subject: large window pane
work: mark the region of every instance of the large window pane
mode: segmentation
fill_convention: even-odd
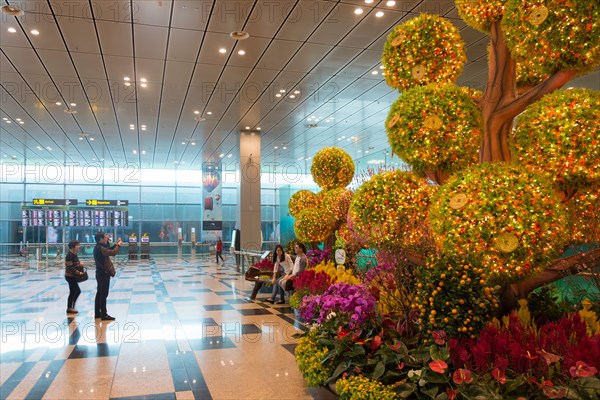
[[[127,200],[131,203],[140,203],[140,190],[139,186],[110,186],[105,186],[104,192],[106,199]]]
[[[175,187],[143,187],[141,194],[141,203],[175,203]]]

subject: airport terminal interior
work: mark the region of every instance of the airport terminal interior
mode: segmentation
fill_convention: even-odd
[[[0,31],[0,319],[0,399],[336,399],[335,388],[309,384],[294,355],[299,336],[311,328],[288,303],[270,304],[271,288],[264,286],[253,300],[254,283],[244,274],[280,243],[285,247],[295,236],[290,199],[298,190],[318,191],[321,185],[310,173],[315,156],[322,148],[340,148],[353,160],[353,178],[346,186],[354,192],[378,172],[411,170],[389,143],[390,108],[404,92],[389,85],[381,54],[411,38],[399,36],[389,44],[397,26],[425,14],[442,15],[463,39],[466,61],[454,83],[484,92],[488,83],[490,36],[464,22],[453,0],[2,0]],[[96,282],[93,249],[98,230],[125,243],[113,260],[117,274],[111,280],[106,310],[115,320],[95,319]],[[66,313],[69,285],[65,279],[65,258],[72,240],[80,242],[79,257],[90,274],[75,305],[78,313]],[[600,71],[597,66],[569,77],[562,88],[600,91]],[[215,243],[222,239],[224,260],[215,259]],[[256,179],[248,179],[248,165],[258,165]]]

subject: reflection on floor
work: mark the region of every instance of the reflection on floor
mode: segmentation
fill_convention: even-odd
[[[76,305],[78,316],[65,315],[68,286],[63,277],[64,270],[56,266],[45,266],[41,271],[15,261],[0,261],[0,311],[2,340],[0,349],[0,398],[5,399],[319,399],[334,398],[329,392],[307,388],[292,356],[296,341],[292,335],[304,327],[295,321],[293,311],[286,305],[271,305],[259,300],[269,296],[263,293],[255,303],[247,300],[253,286],[227,261],[225,265],[187,260],[146,260],[119,262],[117,276],[112,278],[107,311],[117,319],[112,322],[94,320],[95,270],[90,269],[90,280],[80,284],[82,293]]]

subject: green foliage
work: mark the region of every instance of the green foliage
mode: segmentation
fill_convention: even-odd
[[[345,187],[351,182],[354,175],[355,167],[354,163],[350,155],[340,148],[332,147],[328,147],[322,149],[314,155],[310,171],[314,181],[322,188],[326,190]]]
[[[563,318],[570,311],[570,304],[560,300],[555,286],[551,285],[542,287],[533,292],[528,296],[527,305],[532,316],[538,326],[547,322],[557,321]]]
[[[547,95],[527,108],[519,117],[511,141],[511,152],[517,160],[532,172],[546,175],[553,180],[559,190],[572,191],[579,189],[585,189],[600,183],[600,122],[600,92],[584,89],[556,91]]]
[[[342,378],[336,381],[336,391],[339,396],[340,400],[392,400],[396,398],[396,394],[391,387],[384,385],[379,382],[360,375],[354,375],[346,378]]]
[[[552,188],[551,183],[511,163],[485,163],[449,179],[439,190],[433,200],[429,215],[432,236],[444,254],[455,254],[460,258],[469,255],[476,258],[482,266],[491,285],[506,283],[525,278],[548,266],[558,255],[568,234],[565,230],[566,218],[565,210]]]
[[[497,22],[501,20],[503,13],[505,4],[507,0],[481,0],[477,1],[469,0],[456,0],[455,3],[460,16],[469,26],[486,33],[490,31],[490,27],[493,22]]]
[[[295,355],[298,366],[309,386],[317,387],[324,384],[333,371],[333,362],[323,361],[329,352],[327,347],[318,344],[316,331],[311,331],[300,339],[295,350]]]
[[[481,112],[472,98],[479,94],[474,91],[453,85],[431,85],[423,87],[416,87],[403,93],[391,107],[386,123],[388,139],[394,153],[411,166],[416,174],[423,176],[426,171],[438,169],[450,174],[477,163],[483,119]]]
[[[300,190],[292,195],[288,203],[289,210],[292,217],[296,217],[302,210],[309,208],[317,207],[320,205],[320,201],[316,194],[310,191],[306,190]]]
[[[502,27],[507,43],[512,55],[517,59],[529,59],[537,66],[540,73],[550,74],[562,70],[574,70],[580,73],[591,71],[600,61],[600,6],[600,2],[587,0],[551,1],[529,0],[509,0],[506,5],[504,16],[502,20]]]
[[[319,243],[324,241],[327,237],[333,233],[335,218],[333,214],[330,210],[320,207],[303,209],[297,216],[294,222],[294,233],[299,240],[304,243]]]

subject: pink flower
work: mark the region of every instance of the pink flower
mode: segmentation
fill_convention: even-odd
[[[456,384],[460,385],[463,383],[471,383],[473,380],[473,378],[470,370],[460,368],[455,371],[453,375],[453,380]]]
[[[444,361],[440,360],[437,360],[430,363],[429,362],[429,366],[432,371],[442,374],[446,372],[446,368],[448,368],[448,366]]]
[[[454,390],[451,390],[453,389],[449,387],[446,389],[446,393],[447,395],[449,400],[455,400],[459,392],[459,390],[458,389]]]
[[[505,384],[506,383],[506,379],[504,371],[499,370],[501,369],[495,368],[491,373],[494,378],[501,384]]]
[[[590,377],[596,375],[598,371],[597,370],[596,368],[592,366],[588,366],[585,362],[581,361],[577,361],[575,366],[573,366],[569,369],[570,373],[573,377]]]
[[[564,388],[556,389],[554,386],[553,382],[549,381],[544,381],[544,382],[541,386],[544,393],[548,398],[555,399],[560,399],[565,397],[568,391]]]
[[[437,330],[439,331],[433,331],[432,334],[435,343],[439,345],[444,345],[446,341],[447,337],[445,331],[441,330]]]

